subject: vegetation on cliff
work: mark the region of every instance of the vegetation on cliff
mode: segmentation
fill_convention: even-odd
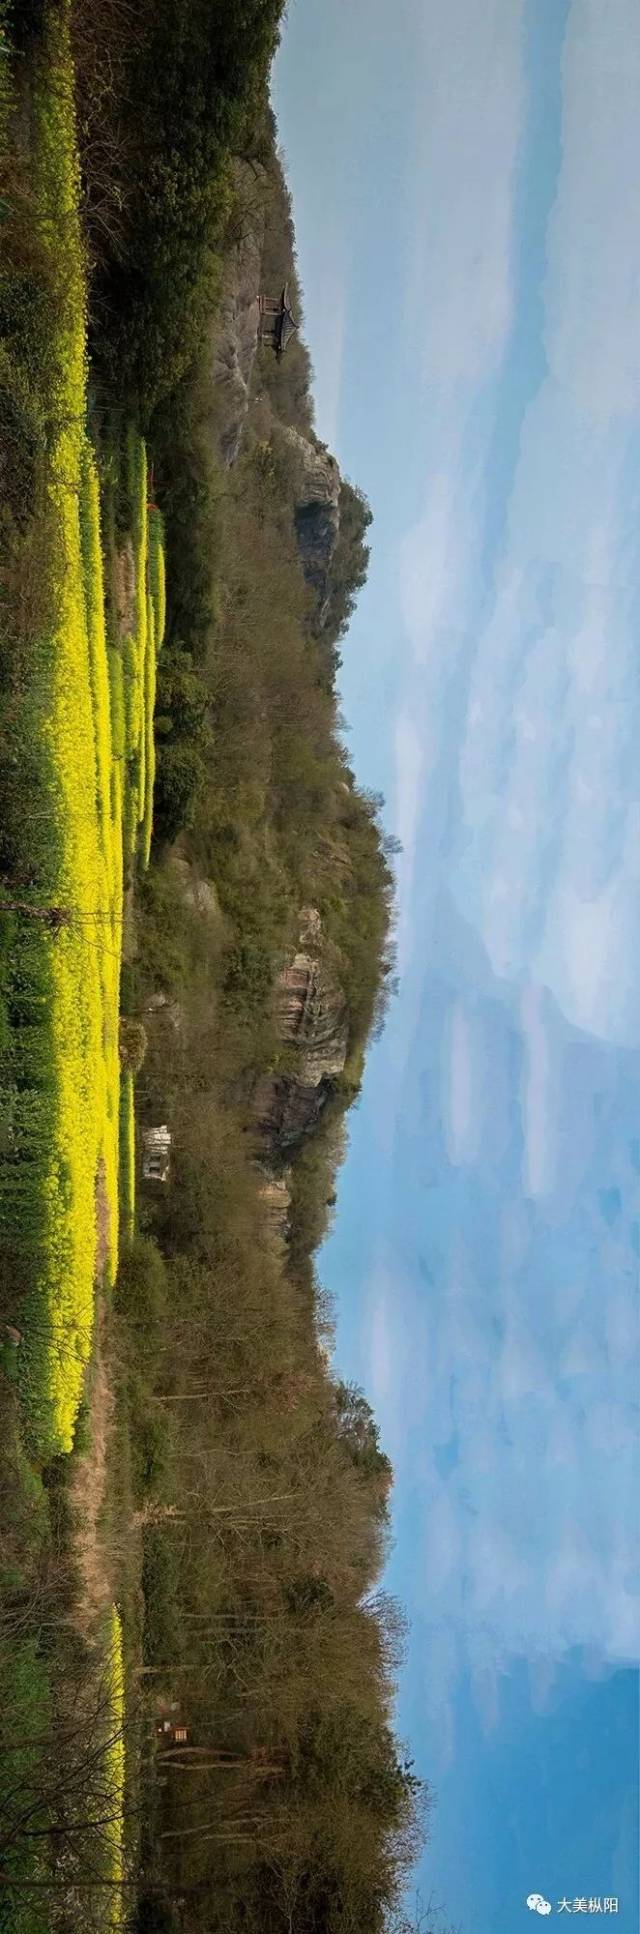
[[[288,279],[299,310],[293,227],[265,86],[281,9],[275,0],[196,0],[187,9],[114,0],[32,0],[0,18],[0,134],[4,128],[5,265],[0,276],[0,441],[3,663],[0,723],[4,798],[0,951],[3,1244],[0,1387],[7,1455],[0,1492],[0,1703],[9,1779],[0,1784],[0,1923],[26,1934],[113,1927],[232,1934],[383,1934],[419,1843],[428,1797],[393,1730],[393,1699],[404,1621],[379,1584],[388,1541],[391,1470],[365,1397],[333,1377],[331,1304],[315,1273],[367,1040],[382,1018],[393,967],[391,846],[381,831],[378,800],[359,789],[342,740],[334,679],[366,567],[370,510],[314,434],[308,353],[300,336],[281,363],[255,345],[231,467],[212,373],[220,290],[248,224],[263,287]],[[155,1188],[140,1175],[141,1129],[161,1121],[172,1127],[171,1176]],[[258,1117],[265,1086],[281,1098],[293,1136]]]

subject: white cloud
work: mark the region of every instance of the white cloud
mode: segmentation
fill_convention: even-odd
[[[369,1313],[368,1335],[369,1383],[376,1407],[386,1408],[391,1391],[395,1383],[395,1368],[396,1334],[390,1318],[386,1279],[378,1277],[375,1283]]]
[[[478,926],[496,972],[517,980],[527,976],[549,986],[574,1024],[614,1042],[640,1042],[640,856],[637,749],[640,738],[640,683],[638,664],[640,474],[629,469],[632,442],[640,430],[640,282],[637,239],[640,199],[635,166],[640,49],[636,0],[583,0],[571,9],[563,54],[562,155],[542,294],[547,375],[525,413],[490,611],[474,639],[474,615],[481,593],[480,544],[494,479],[487,473],[488,433],[472,415],[497,369],[513,318],[511,243],[514,173],[523,123],[521,9],[496,0],[487,10],[454,0],[452,8],[425,10],[425,125],[418,146],[420,181],[452,183],[445,197],[428,192],[417,257],[415,298],[426,282],[419,323],[429,390],[424,436],[431,457],[423,507],[399,554],[401,593],[414,670],[410,700],[440,745],[422,775],[427,829],[443,772],[459,763],[461,811],[451,875],[459,910]]]
[[[482,7],[470,7],[467,0],[449,0],[447,7],[423,7],[421,24],[423,85],[414,149],[414,177],[421,190],[409,292],[411,337],[421,360],[424,377],[439,407],[443,394],[483,379],[502,351],[511,324],[513,304],[511,267],[513,175],[521,139],[524,108],[522,0],[490,0]]]
[[[426,757],[425,736],[414,716],[403,711],[396,721],[394,733],[396,776],[396,788],[394,798],[394,824],[402,845],[404,862],[410,868],[413,863],[417,834],[419,812],[421,808]]]
[[[500,415],[500,363],[514,318],[513,241],[514,184],[524,123],[522,0],[452,1],[422,8],[424,88],[414,152],[417,208],[407,336],[398,322],[424,455],[425,493],[396,560],[410,664],[395,733],[395,823],[405,847],[400,873],[402,963],[411,977],[400,1020],[389,1022],[389,1141],[407,1098],[426,1078],[417,1056],[436,893],[443,883],[490,961],[507,987],[515,1128],[501,1174],[491,1173],[476,1242],[478,1278],[451,1236],[458,1215],[470,1224],[487,1175],[495,1091],[468,1014],[457,1012],[443,1073],[438,1047],[428,1068],[451,1154],[477,1162],[472,1185],[447,1197],[440,1120],[427,1149],[423,1115],[410,1120],[406,1166],[430,1172],[428,1208],[438,1260],[429,1289],[429,1336],[421,1336],[416,1303],[387,1253],[370,1283],[367,1379],[402,1478],[415,1472],[415,1434],[427,1415],[429,1451],[419,1461],[418,1605],[430,1607],[424,1642],[435,1722],[453,1747],[451,1692],[463,1660],[472,1671],[484,1724],[493,1724],[501,1672],[522,1652],[531,1659],[541,1704],[550,1696],[544,1660],[562,1661],[577,1643],[615,1664],[637,1658],[636,1400],[629,1392],[638,1331],[629,1252],[607,1228],[592,1193],[573,1222],[568,1208],[592,1162],[605,1166],[608,1128],[595,1120],[608,1083],[581,1092],[578,1069],[594,1043],[573,1040],[564,1063],[547,987],[573,1025],[613,1044],[640,1041],[640,811],[638,806],[640,529],[637,117],[640,47],[637,0],[573,0],[563,56],[562,158],[543,286],[543,343],[548,369],[522,420],[510,500],[506,510],[488,466],[511,405]],[[498,531],[491,572],[482,573],[481,553],[489,524]],[[397,1234],[403,1269],[416,1227]],[[620,1219],[627,1245],[630,1211],[626,1201]]]
[[[416,210],[406,302],[406,332],[411,344],[411,364],[420,370],[428,399],[426,425],[431,464],[422,511],[403,542],[399,558],[400,594],[407,633],[416,664],[430,660],[437,626],[446,625],[449,634],[467,626],[476,565],[481,511],[478,495],[482,481],[477,452],[469,443],[470,415],[478,383],[488,381],[498,368],[513,319],[512,245],[514,176],[522,137],[524,110],[523,57],[523,0],[491,0],[484,7],[470,10],[467,0],[453,0],[444,13],[437,7],[423,9],[421,27],[423,78],[419,125],[414,138],[414,180],[420,184],[420,207]]]
[[[477,1122],[472,1063],[472,1040],[468,1017],[465,1009],[457,1004],[452,1016],[449,1047],[448,1096],[448,1109],[452,1155],[456,1162],[472,1159],[477,1150]]]
[[[472,1691],[476,1708],[480,1717],[485,1735],[492,1735],[498,1728],[500,1716],[500,1681],[498,1672],[494,1665],[484,1664],[472,1673]]]
[[[406,1283],[401,1263],[384,1244],[372,1257],[367,1294],[365,1341],[366,1359],[365,1382],[368,1394],[383,1426],[385,1444],[395,1468],[406,1467],[412,1433],[423,1417],[431,1371],[425,1334],[425,1314],[418,1311],[409,1322],[406,1299]]]
[[[637,604],[640,587],[628,583],[628,507],[624,486],[626,440],[613,431],[605,443],[599,435],[587,462],[572,420],[559,410],[554,418],[543,395],[530,412],[512,501],[508,554],[498,583],[492,615],[479,639],[470,674],[466,721],[460,752],[461,821],[452,878],[460,909],[478,923],[496,972],[517,980],[527,974],[550,987],[575,1025],[629,1045],[640,1039],[640,987],[636,970],[640,944],[640,822],[636,751],[640,730],[640,680],[637,669]],[[543,512],[537,466],[530,457],[543,436],[550,479]],[[552,518],[554,557],[542,548],[550,540]],[[563,478],[561,489],[552,480],[556,469]]]
[[[525,990],[521,1004],[522,1037],[525,1051],[522,1097],[522,1118],[524,1138],[524,1177],[526,1192],[534,1197],[543,1196],[551,1190],[555,1180],[558,1158],[557,1092],[551,1046],[545,1024],[544,999],[535,988]]]
[[[464,1536],[456,1501],[447,1491],[446,1486],[441,1486],[434,1496],[425,1531],[425,1559],[428,1577],[437,1577],[439,1591],[459,1570],[463,1558]]]
[[[314,308],[314,368],[313,385],[317,421],[322,438],[334,450],[338,447],[340,410],[346,337],[347,309],[346,298],[347,276],[346,246],[344,236],[336,234],[333,254],[328,251],[326,280],[316,292]]]
[[[411,950],[413,930],[413,899],[416,846],[425,782],[425,770],[428,758],[428,748],[425,744],[425,735],[411,714],[403,711],[396,720],[394,731],[395,769],[395,787],[393,803],[393,823],[402,847],[396,866],[396,885],[398,912],[396,934],[397,960],[401,971]]]
[[[456,464],[456,453],[449,440],[448,458],[451,467],[446,471],[438,471],[429,482],[426,499],[420,519],[404,540],[400,556],[400,589],[403,614],[415,661],[422,663],[428,658],[435,628],[442,621],[452,626],[466,597],[472,518],[468,478],[463,483],[463,468],[458,450],[459,470]]]
[[[556,1670],[577,1645],[615,1666],[637,1662],[640,1561],[637,1528],[637,1287],[627,1229],[635,1182],[626,1171],[624,1153],[635,1106],[637,1070],[616,1055],[620,1092],[611,1086],[612,1055],[598,1044],[576,1041],[547,995],[530,987],[517,1007],[504,990],[503,1028],[510,1040],[518,1023],[519,1051],[511,1057],[511,1141],[497,1185],[484,1159],[484,1135],[465,1197],[443,1151],[425,1220],[425,1247],[432,1240],[427,1355],[431,1376],[425,1415],[430,1455],[422,1458],[416,1480],[422,1521],[422,1566],[416,1565],[418,1600],[425,1592],[434,1626],[447,1619],[457,1638],[453,1667],[464,1660],[482,1727],[490,1732],[499,1711],[500,1678],[518,1656],[530,1660],[535,1709],[547,1710]],[[435,1728],[451,1706],[453,1680],[435,1683],[425,1637],[428,1717]],[[459,1028],[466,1059],[470,1028],[483,1041],[498,993],[495,981]],[[520,1116],[528,1129],[523,1176],[514,1182],[514,1158],[520,1151]],[[603,1215],[600,1191],[621,1197],[614,1221]],[[458,1101],[465,1130],[470,1099],[465,1068]],[[411,1357],[402,1369],[409,1389],[414,1372]],[[579,1131],[583,1114],[591,1123],[584,1137]],[[574,1170],[566,1191],[565,1169]]]
[[[565,44],[563,82],[563,162],[556,204],[550,227],[547,347],[552,374],[574,398],[581,412],[607,426],[613,417],[636,411],[638,396],[640,327],[640,281],[637,252],[640,199],[637,165],[640,58],[637,0],[581,0],[571,8]]]
[[[513,1108],[511,1091],[509,1046],[495,1020],[495,1013],[469,991],[454,1000],[442,1030],[442,1116],[448,1156],[454,1166],[480,1166],[487,1177],[492,1173],[498,1183],[505,1155],[510,1145]]]

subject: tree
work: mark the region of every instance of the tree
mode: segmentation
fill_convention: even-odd
[[[353,1464],[364,1481],[371,1485],[376,1497],[376,1509],[382,1517],[386,1514],[388,1496],[392,1481],[392,1469],[390,1461],[380,1448],[379,1429],[370,1406],[359,1387],[351,1383],[339,1382],[336,1387],[335,1399],[341,1439]]]

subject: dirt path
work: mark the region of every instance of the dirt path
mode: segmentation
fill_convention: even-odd
[[[113,1580],[101,1520],[106,1496],[108,1448],[114,1410],[114,1400],[105,1348],[106,1315],[104,1294],[101,1287],[97,1289],[95,1346],[88,1393],[89,1437],[87,1451],[74,1456],[69,1492],[74,1524],[72,1536],[74,1558],[79,1577],[80,1591],[73,1622],[87,1640],[93,1636],[102,1615],[113,1601]],[[109,1207],[103,1172],[98,1172],[96,1188],[96,1283],[102,1285],[109,1241]]]
[[[89,1411],[90,1440],[87,1452],[76,1457],[70,1487],[70,1499],[74,1521],[72,1539],[75,1562],[79,1575],[80,1593],[73,1621],[87,1639],[93,1635],[101,1616],[113,1601],[113,1587],[108,1555],[105,1549],[101,1518],[106,1494],[108,1445],[114,1407],[114,1399],[104,1352],[104,1303],[101,1295],[98,1308],[96,1347]]]

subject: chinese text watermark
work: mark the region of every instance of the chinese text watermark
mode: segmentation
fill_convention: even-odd
[[[582,1914],[619,1914],[619,1898],[610,1896],[576,1897],[563,1897],[557,1901],[557,1913]],[[552,1903],[539,1893],[532,1893],[527,1898],[527,1907],[543,1916],[547,1916],[553,1912]]]

